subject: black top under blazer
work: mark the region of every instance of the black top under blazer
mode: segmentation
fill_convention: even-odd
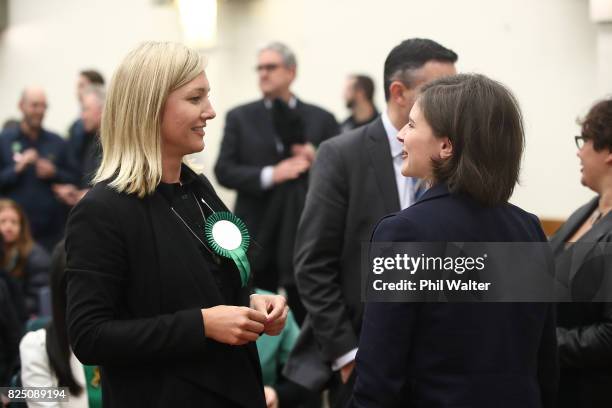
[[[129,407],[266,407],[256,345],[229,346],[205,337],[201,309],[223,304],[248,305],[249,290],[240,288],[239,273],[230,261],[225,261],[216,269],[223,272],[224,283],[232,287],[230,299],[220,291],[212,272],[213,259],[200,249],[196,240],[171,211],[169,201],[158,191],[142,199],[130,194],[118,193],[103,182],[95,185],[72,211],[67,226],[67,321],[70,340],[74,353],[82,363],[101,366],[104,406],[116,408]],[[196,180],[192,184],[195,195],[202,197],[216,210],[227,211],[208,180],[183,165],[181,179],[186,175]]]
[[[351,405],[355,407],[390,407],[517,408],[554,407],[557,373],[554,308],[548,303],[368,303],[365,309],[356,363],[356,381]],[[536,217],[510,204],[493,207],[484,207],[466,195],[450,194],[446,185],[440,184],[430,189],[411,207],[382,219],[375,230],[372,241],[385,242],[519,242],[546,241],[545,236]]]

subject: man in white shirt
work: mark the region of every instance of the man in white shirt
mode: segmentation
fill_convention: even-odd
[[[333,115],[320,107],[304,102],[293,93],[291,88],[297,74],[297,61],[293,52],[285,44],[273,42],[260,49],[257,56],[257,71],[262,99],[236,107],[227,113],[223,139],[215,169],[217,180],[223,186],[237,191],[235,214],[245,222],[253,239],[250,257],[255,286],[274,292],[283,286],[296,319],[300,325],[305,315],[295,287],[293,264],[293,251],[295,234],[306,194],[308,172],[315,155],[315,148],[322,142],[339,133],[338,125]]]

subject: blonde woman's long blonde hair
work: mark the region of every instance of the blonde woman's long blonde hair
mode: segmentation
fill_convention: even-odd
[[[191,81],[204,71],[204,63],[202,57],[195,51],[179,43],[165,42],[147,42],[142,44],[128,54],[113,75],[108,91],[102,118],[100,136],[103,154],[101,164],[93,180],[93,184],[110,179],[109,185],[118,191],[137,195],[141,198],[152,193],[160,182],[162,174],[161,151],[161,120],[166,99],[171,92]]]

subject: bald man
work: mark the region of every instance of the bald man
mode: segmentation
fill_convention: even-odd
[[[55,183],[75,183],[75,177],[69,163],[66,142],[56,134],[43,129],[42,125],[47,107],[47,99],[43,88],[31,86],[25,89],[22,93],[18,106],[23,116],[18,127],[5,130],[0,136],[0,195],[13,199],[21,205],[29,219],[33,237],[40,244],[49,250],[61,239],[68,208],[56,199],[51,187]]]

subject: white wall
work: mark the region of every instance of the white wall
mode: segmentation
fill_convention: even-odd
[[[303,99],[327,107],[340,119],[347,115],[340,97],[345,76],[352,72],[364,72],[376,78],[378,106],[383,107],[382,64],[388,51],[403,39],[415,36],[432,38],[459,53],[458,70],[482,72],[505,83],[515,92],[523,109],[527,133],[527,147],[521,183],[512,201],[543,217],[565,217],[593,194],[579,184],[579,170],[573,139],[579,130],[575,119],[586,113],[592,102],[610,92],[605,81],[597,80],[600,72],[597,27],[588,20],[588,0],[431,0],[427,1],[405,0],[220,0],[218,46],[205,52],[209,61],[207,72],[212,86],[212,97],[218,116],[207,132],[207,148],[199,158],[210,175],[222,135],[224,115],[232,106],[258,97],[254,69],[256,48],[268,40],[282,39],[297,52],[299,71],[294,91]],[[172,6],[153,6],[151,0],[43,0],[10,0],[10,27],[0,38],[0,120],[18,114],[15,105],[21,87],[36,81],[47,88],[51,105],[46,123],[49,128],[63,132],[77,113],[74,83],[79,68],[96,67],[108,76],[126,52],[140,41],[151,39],[181,40],[181,33],[177,14]],[[222,189],[223,196],[230,201],[233,196]]]

